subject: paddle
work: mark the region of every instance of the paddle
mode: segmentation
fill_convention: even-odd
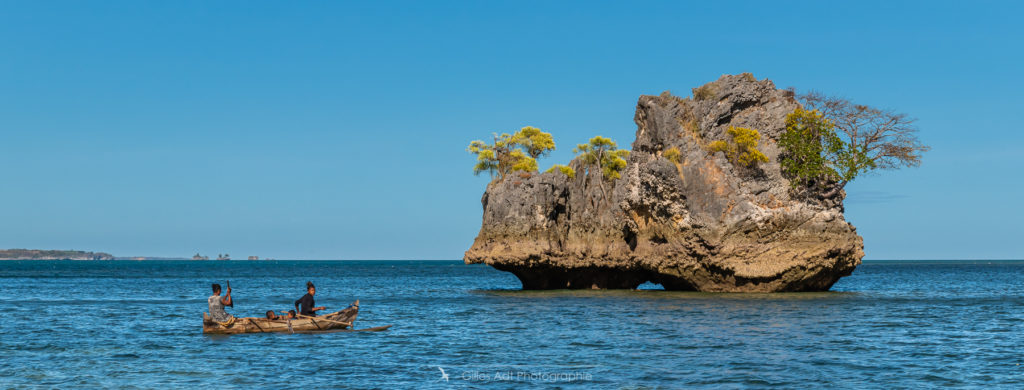
[[[352,326],[352,323],[337,321],[325,319],[320,317],[316,317],[308,316],[300,314],[297,314],[297,317],[302,318],[327,322],[339,324],[347,326]],[[287,312],[283,312],[281,313],[287,314]]]
[[[288,329],[290,333],[294,333],[291,322],[291,318],[286,317],[286,318]],[[286,315],[287,317],[288,312],[282,311],[281,313]]]
[[[299,314],[298,317],[303,318],[314,320],[322,321],[339,324],[347,326],[352,326],[352,323],[338,321],[323,319],[325,318],[307,316]]]
[[[228,290],[230,290],[231,289],[230,284],[230,280],[226,281],[226,285]],[[226,306],[233,308],[233,296],[231,300],[231,302]]]

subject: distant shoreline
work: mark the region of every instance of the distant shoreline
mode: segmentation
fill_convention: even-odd
[[[21,258],[4,257],[0,257],[0,261],[84,261],[201,261],[219,261],[217,260],[196,260],[184,257],[159,257],[137,256],[130,257],[96,258],[70,257],[39,257],[29,258],[25,257]]]
[[[16,248],[10,249],[0,250],[0,260],[98,260],[112,260],[116,257],[106,252],[98,252],[71,250],[56,250],[22,249]]]

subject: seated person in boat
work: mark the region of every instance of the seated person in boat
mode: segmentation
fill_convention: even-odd
[[[326,309],[323,307],[315,307],[315,302],[313,297],[315,294],[315,287],[312,282],[307,282],[307,293],[295,302],[295,308],[302,316],[316,316],[316,311],[322,310]]]
[[[211,318],[216,322],[222,324],[231,324],[235,318],[224,310],[224,306],[232,304],[231,291],[229,286],[224,297],[220,295],[222,291],[220,284],[212,284],[213,295],[208,298],[209,313]]]
[[[286,316],[280,316],[276,314],[273,310],[269,310],[265,313],[268,320],[284,320],[295,319],[296,315],[294,310],[289,310]]]

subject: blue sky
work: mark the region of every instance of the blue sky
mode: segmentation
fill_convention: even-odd
[[[553,133],[559,148],[541,167],[570,160],[571,146],[599,133],[628,146],[634,137],[633,113],[638,95],[671,90],[680,95],[725,73],[750,72],[786,88],[813,89],[917,116],[922,140],[933,147],[922,167],[862,177],[848,187],[847,217],[865,238],[867,259],[1024,259],[1021,158],[1024,154],[1023,29],[1018,21],[1024,7],[1015,2],[859,2],[847,4],[788,2],[771,6],[758,2],[465,2],[213,2],[77,1],[73,2],[2,2],[0,8],[0,246],[108,251],[117,255],[186,256],[193,254],[329,259],[459,259],[480,228],[480,196],[488,179],[471,175],[472,158],[464,150],[468,141],[531,124]]]

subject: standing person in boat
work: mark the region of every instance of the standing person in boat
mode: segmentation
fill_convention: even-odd
[[[217,283],[212,284],[213,295],[208,298],[209,313],[212,319],[223,326],[228,326],[234,322],[235,318],[224,310],[224,306],[228,305],[232,305],[231,288],[228,286],[225,296],[221,298],[221,286]]]
[[[295,308],[299,313],[300,315],[309,316],[316,316],[316,311],[322,310],[326,307],[315,307],[315,302],[313,297],[315,294],[315,287],[311,281],[306,283],[307,293],[295,302]]]

